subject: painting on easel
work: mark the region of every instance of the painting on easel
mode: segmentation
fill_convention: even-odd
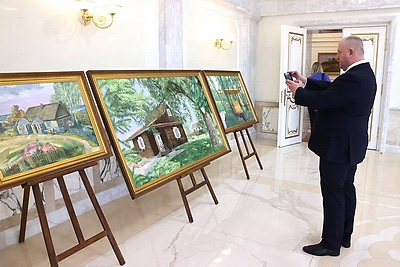
[[[210,96],[204,88],[206,83],[200,71],[110,71],[87,71],[89,81],[92,86],[115,152],[132,198],[156,188],[203,164],[206,164],[230,151],[222,126]]]
[[[28,180],[43,176],[50,173],[56,174],[59,170],[67,168],[73,170],[77,165],[96,161],[110,156],[111,152],[94,101],[85,78],[84,72],[52,72],[47,73],[0,73],[0,187],[22,184]]]
[[[236,71],[203,71],[207,81],[217,109],[223,123],[224,127],[226,133],[234,132],[240,130],[250,127],[258,122],[253,105],[240,72]]]

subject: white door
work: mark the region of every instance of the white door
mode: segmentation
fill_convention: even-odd
[[[301,73],[304,74],[306,43],[306,29],[289,26],[282,26],[281,37],[280,85],[278,127],[277,142],[277,146],[281,147],[301,142],[302,138],[302,108],[294,103],[294,100],[290,91],[286,86],[283,74],[289,70],[297,70]]]
[[[377,91],[374,104],[371,113],[369,123],[369,140],[368,149],[377,149],[377,143],[379,128],[379,120],[381,101],[382,88],[383,82],[384,60],[385,53],[386,33],[386,27],[370,27],[366,28],[343,28],[343,37],[351,35],[355,35],[361,38],[363,42],[365,55],[365,59],[369,62],[375,74],[377,83]]]

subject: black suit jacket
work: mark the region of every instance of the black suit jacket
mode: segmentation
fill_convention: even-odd
[[[375,97],[377,87],[374,73],[368,63],[362,63],[352,68],[345,73],[336,78],[333,82],[318,81],[312,79],[308,79],[305,88],[300,88],[296,91],[295,98],[296,104],[313,108],[318,110],[311,132],[309,143],[309,148],[320,157],[328,161],[345,164],[355,165],[361,162],[365,156],[368,143],[368,121]]]

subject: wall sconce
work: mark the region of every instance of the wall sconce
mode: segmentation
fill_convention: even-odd
[[[115,13],[112,12],[107,14],[96,15],[88,11],[90,10],[86,9],[81,9],[82,13],[82,19],[85,26],[90,23],[91,20],[96,27],[103,29],[107,28],[111,26],[113,22]]]
[[[216,39],[215,43],[215,47],[219,48],[217,49],[222,49],[227,50],[231,48],[233,43],[233,40],[228,40],[221,38],[217,39]]]
[[[81,16],[84,26],[88,25],[91,21],[97,27],[103,29],[108,28],[113,24],[115,13],[116,15],[118,9],[122,8],[122,6],[114,1],[108,1],[106,4],[104,0],[102,5],[100,4],[93,7],[95,4],[95,2],[82,1],[86,4],[85,7],[81,8],[82,15]]]

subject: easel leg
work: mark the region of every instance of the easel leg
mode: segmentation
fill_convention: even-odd
[[[30,190],[30,186],[26,185],[23,186],[24,189],[23,200],[21,217],[20,228],[19,239],[19,243],[23,243],[25,240],[26,228],[28,211],[29,199]]]
[[[240,130],[240,133],[243,143],[244,146],[247,154],[248,155],[250,154],[249,149],[247,145],[247,143],[244,135],[243,130]]]
[[[204,179],[206,183],[211,195],[213,199],[215,204],[218,204],[218,201],[216,196],[211,185],[211,184],[205,171],[204,168],[202,168],[200,169]]]
[[[66,186],[63,177],[57,177],[57,181],[58,181],[63,198],[69,215],[78,241],[80,243],[84,242],[84,237],[82,232],[75,212]]]
[[[79,173],[84,184],[86,190],[95,210],[104,230],[105,230],[110,243],[117,258],[120,265],[124,265],[125,261],[116,241],[113,235],[104,215],[97,200],[93,190],[90,184],[86,174],[84,170],[79,170]]]
[[[49,228],[43,203],[42,200],[40,190],[38,184],[33,184],[32,187],[39,218],[46,247],[50,263],[51,266],[54,267],[58,266],[58,263],[53,243],[51,237]]]
[[[187,195],[195,191],[203,186],[207,185],[207,186],[215,204],[219,204],[210,182],[205,171],[203,167],[201,167],[200,170],[203,176],[204,180],[203,182],[197,183],[193,173],[190,173],[189,175],[192,182],[192,187],[185,190],[185,189],[182,183],[182,177],[176,179],[178,184],[178,185],[184,205],[188,218],[189,222],[191,223],[193,222],[193,218],[192,214],[190,210],[189,204],[187,199]]]
[[[253,143],[249,132],[247,128],[246,127],[246,132],[250,143],[254,154],[255,155],[260,168],[262,171],[263,167],[262,164],[257,152],[256,151],[255,147]]]
[[[189,222],[192,223],[193,221],[193,217],[191,213],[190,209],[184,188],[180,177],[179,179],[178,177],[177,181],[178,185],[181,195],[184,205],[188,218]]]
[[[240,145],[239,140],[237,136],[237,132],[234,132],[234,134],[235,140],[237,144],[238,150],[242,164],[248,181],[250,179],[250,175],[249,175],[247,167],[244,156],[243,157],[243,153]]]

